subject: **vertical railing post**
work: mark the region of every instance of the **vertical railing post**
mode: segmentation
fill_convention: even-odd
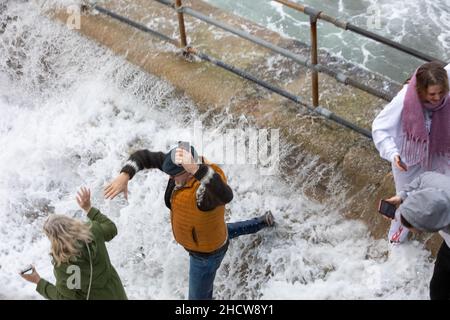
[[[317,37],[317,15],[310,15],[310,19],[311,41],[311,65],[318,65],[318,60]],[[319,106],[319,92],[318,77],[318,73],[316,70],[312,70],[312,80],[311,78],[312,84],[312,103],[314,107]]]
[[[184,19],[183,11],[182,13],[179,9],[182,7],[182,0],[176,0],[176,5],[175,7],[177,10],[179,24],[180,38],[180,47],[182,48],[186,48],[187,44],[185,28]]]

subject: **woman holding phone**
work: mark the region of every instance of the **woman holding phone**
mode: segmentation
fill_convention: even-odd
[[[450,175],[450,106],[448,74],[450,70],[450,64],[445,67],[435,61],[424,64],[417,69],[410,80],[397,95],[378,115],[373,122],[372,129],[373,139],[381,157],[391,162],[395,184],[396,192],[400,192],[404,186],[425,171],[435,171]],[[399,221],[393,220],[389,231],[388,238],[391,243],[400,243],[406,240],[408,233],[408,229],[404,228]]]
[[[91,299],[106,300],[123,300],[127,297],[121,281],[115,269],[111,264],[105,243],[113,239],[117,234],[117,229],[114,223],[97,209],[91,206],[90,197],[90,190],[83,188],[78,192],[77,201],[81,208],[86,212],[90,222],[85,223],[64,215],[51,215],[44,225],[44,231],[51,243],[51,255],[53,259],[56,286],[41,278],[33,266],[31,274],[20,273],[24,279],[37,285],[36,289],[44,298],[52,300],[87,300]]]

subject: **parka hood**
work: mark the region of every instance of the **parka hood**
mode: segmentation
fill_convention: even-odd
[[[405,200],[399,208],[400,214],[414,227],[419,230],[429,232],[434,232],[445,229],[450,229],[450,197],[449,192],[441,189],[428,187],[421,190],[416,191],[405,199]]]

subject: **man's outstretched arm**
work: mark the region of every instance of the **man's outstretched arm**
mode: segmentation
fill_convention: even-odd
[[[148,150],[139,150],[131,155],[125,165],[121,170],[121,173],[111,183],[106,186],[104,190],[104,194],[106,199],[112,199],[122,192],[123,192],[126,199],[128,198],[128,181],[139,171],[143,169],[149,169],[156,168],[162,170],[162,165],[164,158],[164,153],[160,152],[152,152]]]
[[[164,159],[165,154],[162,152],[152,152],[148,150],[140,150],[133,153],[129,158],[125,165],[121,170],[121,173],[124,172],[128,174],[131,180],[135,174],[139,171],[145,169],[157,169],[162,170],[162,166]]]

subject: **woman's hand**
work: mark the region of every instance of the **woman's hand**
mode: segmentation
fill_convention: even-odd
[[[128,182],[130,178],[128,174],[124,172],[122,172],[115,180],[105,187],[104,192],[105,198],[108,199],[112,199],[118,195],[119,193],[124,192],[125,199],[128,199]]]
[[[394,158],[394,162],[397,168],[401,170],[402,171],[407,171],[407,165],[403,162],[402,161],[399,155],[396,155]]]
[[[80,207],[87,213],[90,211],[91,207],[91,203],[90,199],[91,193],[90,195],[90,190],[84,187],[83,187],[79,190],[81,191],[78,191],[76,199]]]
[[[385,201],[392,204],[396,206],[396,208],[398,208],[402,202],[402,201],[401,197],[396,195],[397,196],[394,196],[388,199],[385,199]]]
[[[34,266],[33,265],[32,270],[33,272],[30,274],[24,274],[20,273],[20,276],[26,280],[32,283],[38,284],[41,279],[39,274],[37,272]]]

